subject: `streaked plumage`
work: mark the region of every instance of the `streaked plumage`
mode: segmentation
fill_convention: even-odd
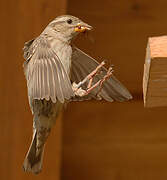
[[[131,99],[132,97],[126,88],[113,76],[105,82],[101,91],[98,97],[96,95],[97,91],[96,89],[86,96],[82,97],[75,96],[71,83],[74,82],[78,83],[81,81],[98,66],[98,62],[74,46],[70,45],[71,40],[79,33],[92,28],[90,26],[79,19],[72,16],[66,15],[64,16],[60,16],[53,20],[37,38],[25,43],[24,50],[24,57],[26,60],[24,64],[24,69],[27,82],[29,103],[33,114],[34,114],[33,127],[33,137],[31,145],[25,159],[23,167],[24,167],[25,171],[30,171],[34,173],[40,173],[42,166],[42,161],[44,145],[52,127],[64,104],[68,101],[84,100],[93,98],[98,99],[104,99],[111,102],[114,100],[119,101],[123,101]],[[102,67],[102,73],[94,78],[96,82],[103,77],[107,70]],[[86,83],[81,87],[85,89],[87,85]]]

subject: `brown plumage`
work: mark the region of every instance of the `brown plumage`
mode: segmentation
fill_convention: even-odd
[[[68,15],[63,16],[60,16],[53,20],[37,38],[25,43],[24,49],[24,58],[26,59],[24,66],[25,75],[27,80],[28,96],[31,109],[34,116],[33,123],[33,136],[31,145],[25,159],[23,166],[25,171],[36,173],[40,173],[42,166],[42,162],[44,146],[57,117],[61,111],[65,103],[69,101],[84,100],[93,98],[96,99],[104,99],[111,102],[114,100],[119,101],[124,101],[133,98],[126,88],[112,75],[103,85],[103,87],[97,98],[97,90],[95,89],[91,91],[88,95],[81,97],[75,95],[71,82],[79,83],[81,81],[98,66],[99,63],[89,56],[74,46],[70,45],[72,39],[79,33],[92,29],[92,27],[75,17]],[[103,76],[107,71],[104,66],[100,75],[94,77],[95,82],[104,77]],[[88,83],[85,83],[81,88],[86,89]]]

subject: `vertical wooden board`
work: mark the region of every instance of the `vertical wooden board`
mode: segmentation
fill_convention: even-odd
[[[28,104],[26,82],[24,77],[22,65],[24,60],[22,56],[23,54],[22,49],[25,41],[27,41],[39,35],[40,33],[49,22],[58,15],[66,14],[66,0],[59,0],[55,1],[53,0],[47,1],[43,0],[37,1],[24,1],[20,0],[18,1],[0,1],[1,37],[0,50],[1,48],[0,59],[0,96],[1,100],[0,109],[1,115],[0,138],[1,147],[0,154],[1,163],[0,164],[0,179],[16,180],[23,179],[47,179],[51,180],[59,179],[61,136],[61,120],[59,119],[48,141],[46,148],[44,160],[44,166],[42,174],[38,176],[24,173],[22,167],[23,160],[30,144],[32,133],[32,116]]]

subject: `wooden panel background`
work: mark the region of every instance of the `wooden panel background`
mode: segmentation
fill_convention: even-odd
[[[111,63],[115,65],[115,73],[120,80],[130,89],[134,96],[134,101],[123,103],[87,102],[83,103],[72,103],[68,106],[67,111],[64,115],[63,128],[63,149],[62,158],[61,179],[66,180],[82,179],[129,180],[166,179],[167,155],[167,135],[166,108],[144,109],[142,99],[142,83],[143,67],[145,56],[145,50],[148,37],[166,34],[167,30],[167,15],[166,11],[167,3],[165,0],[154,1],[148,0],[130,0],[126,1],[122,0],[114,1],[107,0],[101,1],[96,0],[88,1],[79,1],[69,0],[67,4],[65,0],[15,1],[0,1],[1,32],[0,57],[0,85],[1,101],[0,110],[1,114],[0,139],[1,146],[0,155],[0,179],[16,180],[23,179],[59,179],[60,171],[61,145],[61,128],[62,124],[59,120],[49,139],[46,147],[43,172],[38,176],[29,175],[24,173],[21,168],[24,157],[30,143],[31,138],[32,118],[28,105],[25,80],[23,75],[22,64],[23,63],[22,52],[23,43],[27,40],[38,35],[51,19],[58,15],[66,12],[66,5],[69,14],[78,16],[96,28],[92,34],[96,43],[91,43],[85,38],[79,38],[76,43],[88,53],[98,59],[104,58],[111,59]]]
[[[66,11],[66,0],[52,0],[48,1],[44,0],[34,1],[35,0],[24,1],[20,0],[14,1],[10,0],[8,1],[0,1],[0,12],[1,26],[0,30],[1,34],[1,40],[0,47],[1,51],[0,56],[0,97],[1,101],[0,108],[1,115],[0,122],[1,120],[0,131],[0,178],[1,180],[38,179],[58,180],[60,175],[61,139],[61,122],[58,121],[55,128],[50,137],[47,144],[45,154],[43,172],[38,176],[36,176],[24,173],[22,169],[22,164],[27,150],[31,140],[32,132],[32,118],[28,103],[27,96],[26,83],[23,72],[22,65],[23,64],[22,49],[25,41],[27,41],[38,35],[49,22],[51,20],[58,15],[64,14]]]
[[[142,86],[143,66],[145,58],[145,53],[148,37],[163,35],[167,33],[167,25],[166,21],[167,17],[166,9],[167,5],[167,1],[163,0],[156,1],[146,0],[130,0],[126,1],[122,0],[114,1],[107,0],[101,1],[89,0],[81,1],[70,0],[68,4],[68,13],[78,16],[96,28],[92,34],[96,42],[93,44],[81,37],[76,43],[84,50],[101,61],[103,57],[111,60],[111,63],[115,65],[114,69],[117,76],[130,90],[134,96],[134,100],[130,102],[124,103],[87,102],[83,103],[72,103],[68,108],[64,118],[63,130],[63,157],[62,180],[69,180],[78,179],[81,180],[89,179],[104,180],[148,180],[167,179],[167,132],[166,107],[162,108],[144,109],[142,97]]]

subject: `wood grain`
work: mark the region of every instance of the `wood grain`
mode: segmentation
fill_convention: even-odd
[[[0,85],[1,101],[0,110],[1,114],[0,139],[1,146],[0,155],[0,179],[16,180],[37,179],[59,179],[60,147],[61,122],[58,121],[55,128],[50,136],[46,147],[43,172],[40,176],[35,176],[23,173],[21,168],[24,157],[31,140],[32,130],[32,117],[28,105],[26,85],[22,69],[23,58],[21,53],[24,42],[37,36],[48,23],[52,19],[57,15],[66,13],[66,6],[69,14],[76,15],[87,22],[94,27],[94,31],[90,34],[94,37],[96,43],[92,43],[82,35],[77,41],[78,46],[91,55],[100,61],[107,59],[109,60],[108,64],[114,64],[115,73],[120,80],[127,86],[136,98],[132,101],[127,103],[112,103],[96,102],[74,103],[70,104],[64,117],[63,126],[63,147],[61,176],[63,180],[101,179],[108,180],[136,180],[140,179],[145,180],[149,179],[154,180],[167,178],[166,167],[166,154],[167,150],[166,143],[167,136],[166,132],[166,108],[144,109],[142,101],[142,85],[143,67],[145,56],[145,50],[148,37],[157,36],[166,34],[167,26],[166,20],[167,16],[166,12],[167,2],[163,0],[155,1],[147,0],[135,1],[137,0],[126,1],[122,0],[116,1],[111,1],[107,0],[103,1],[93,0],[77,1],[71,0],[66,4],[66,0],[56,1],[52,0],[48,1],[44,0],[36,1],[13,1],[0,1],[1,34],[0,73]]]
[[[147,53],[146,51],[145,69],[143,77],[143,87],[144,99],[144,103],[145,107],[149,107],[166,106],[167,104],[167,55],[167,36],[159,36],[161,37],[157,37],[149,38],[148,42]]]
[[[68,14],[76,15],[95,28],[90,35],[95,39],[95,43],[91,43],[86,37],[81,36],[75,43],[86,52],[100,61],[107,59],[109,60],[108,64],[114,64],[114,73],[129,89],[132,93],[134,97],[133,101],[125,103],[114,103],[94,102],[76,103],[70,104],[65,115],[63,123],[63,157],[62,180],[82,179],[111,180],[148,180],[167,179],[166,164],[166,154],[167,150],[166,141],[167,137],[166,108],[162,108],[144,109],[143,105],[142,94],[143,67],[148,37],[165,35],[167,30],[167,23],[164,23],[167,18],[166,10],[167,2],[163,0],[156,1],[146,0],[137,0],[123,1],[125,0],[111,1],[107,0],[101,1],[89,0],[81,1],[70,0],[67,7]]]
[[[166,167],[167,158],[166,154],[167,150],[167,146],[166,142],[167,138],[167,133],[166,129],[167,125],[166,118],[166,108],[152,108],[154,109],[143,108],[143,101],[134,101],[122,103],[93,102],[95,101],[87,103],[72,103],[68,108],[64,118],[63,131],[64,129],[63,152],[63,157],[62,180],[69,180],[76,179],[83,180],[87,179],[108,180],[139,180],[137,179],[147,180],[166,179],[167,177]]]

